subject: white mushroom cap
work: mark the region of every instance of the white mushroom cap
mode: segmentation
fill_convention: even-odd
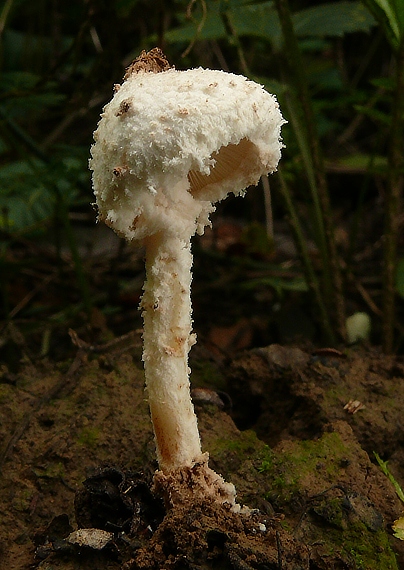
[[[160,231],[172,232],[186,240],[196,232],[201,233],[209,221],[208,216],[214,209],[212,203],[224,199],[228,193],[241,194],[246,187],[259,181],[260,176],[275,171],[281,152],[280,129],[284,121],[275,98],[256,83],[234,74],[200,68],[180,72],[172,68],[156,73],[145,71],[129,72],[125,81],[105,107],[94,137],[90,167],[93,171],[93,185],[100,218],[128,240],[145,238]]]

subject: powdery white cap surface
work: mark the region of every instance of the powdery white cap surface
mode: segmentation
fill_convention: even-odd
[[[186,240],[196,232],[201,233],[209,221],[208,216],[214,209],[213,203],[226,197],[229,192],[240,195],[247,186],[257,183],[261,175],[273,172],[277,168],[282,146],[280,135],[281,126],[285,123],[275,98],[256,83],[241,76],[220,71],[199,68],[183,71],[171,69],[159,73],[141,72],[131,74],[118,89],[110,103],[106,105],[94,136],[95,142],[91,150],[90,167],[93,171],[93,185],[100,218],[117,232],[128,239],[141,239],[161,231],[170,232]]]

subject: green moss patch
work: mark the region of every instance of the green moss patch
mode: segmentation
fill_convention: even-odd
[[[317,440],[295,441],[284,441],[281,447],[273,449],[261,442],[252,430],[216,439],[210,446],[212,458],[226,478],[228,474],[238,490],[241,501],[253,507],[262,505],[252,502],[259,488],[263,500],[270,504],[278,515],[282,515],[281,526],[310,547],[312,559],[318,563],[318,568],[329,568],[337,560],[349,570],[397,570],[397,563],[386,532],[383,517],[366,496],[365,481],[371,463],[350,432],[328,431]]]

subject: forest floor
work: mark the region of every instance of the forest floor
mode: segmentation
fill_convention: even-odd
[[[0,567],[9,570],[180,569],[266,570],[396,570],[404,567],[404,543],[393,536],[391,526],[404,509],[391,482],[378,465],[374,453],[383,459],[397,482],[404,487],[404,357],[386,356],[373,346],[320,348],[307,341],[267,343],[262,335],[257,344],[262,298],[236,319],[220,317],[231,313],[216,300],[207,307],[202,299],[221,289],[223,303],[239,301],[226,293],[226,267],[219,278],[209,257],[210,282],[201,294],[196,278],[194,302],[199,342],[191,351],[192,391],[204,449],[210,452],[210,466],[235,485],[239,504],[249,506],[250,512],[236,513],[208,502],[187,510],[180,506],[167,511],[161,499],[151,492],[152,478],[157,466],[141,361],[141,323],[138,315],[130,334],[111,333],[99,312],[94,312],[91,335],[86,325],[68,332],[68,326],[57,324],[51,332],[50,348],[44,349],[48,337],[42,330],[35,358],[20,330],[28,323],[15,321],[3,333],[0,379],[0,497]],[[139,279],[138,293],[130,301],[122,294],[135,312],[142,286]],[[122,320],[129,315],[126,310],[118,312]],[[46,302],[53,298],[48,287]],[[196,274],[205,271],[197,263]],[[121,321],[120,329],[132,329]]]
[[[305,569],[392,569],[404,567],[404,544],[392,536],[391,525],[404,510],[391,483],[374,462],[373,451],[389,459],[389,470],[403,486],[404,461],[402,411],[404,404],[404,360],[394,357],[387,358],[374,351],[308,351],[276,345],[244,352],[227,364],[226,373],[215,371],[228,388],[225,396],[210,389],[193,391],[204,449],[210,450],[211,466],[236,485],[239,502],[255,510],[251,515],[236,514],[216,505],[195,505],[193,512],[175,509],[166,513],[162,503],[149,490],[156,462],[138,349],[122,345],[98,355],[80,348],[71,363],[56,366],[45,360],[35,364],[25,363],[16,375],[3,371],[0,388],[1,439],[3,443],[0,484],[2,503],[0,534],[0,566],[9,570],[40,569],[166,568]],[[193,361],[196,385],[206,377],[205,361]],[[105,530],[100,536],[89,530],[82,538],[73,532],[78,528]],[[350,409],[344,408],[349,401],[359,401]],[[234,422],[250,427],[240,431]],[[211,361],[208,366],[212,378],[215,373]],[[227,408],[231,394],[232,408]]]

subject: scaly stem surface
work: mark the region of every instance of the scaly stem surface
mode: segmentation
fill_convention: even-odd
[[[146,239],[146,281],[141,305],[144,322],[144,347],[143,356],[147,390],[156,443],[159,468],[166,473],[182,467],[190,467],[201,458],[202,453],[196,417],[190,395],[188,356],[189,351],[196,339],[191,333],[192,324],[190,291],[192,258],[190,240],[184,241],[165,232],[161,232]]]

